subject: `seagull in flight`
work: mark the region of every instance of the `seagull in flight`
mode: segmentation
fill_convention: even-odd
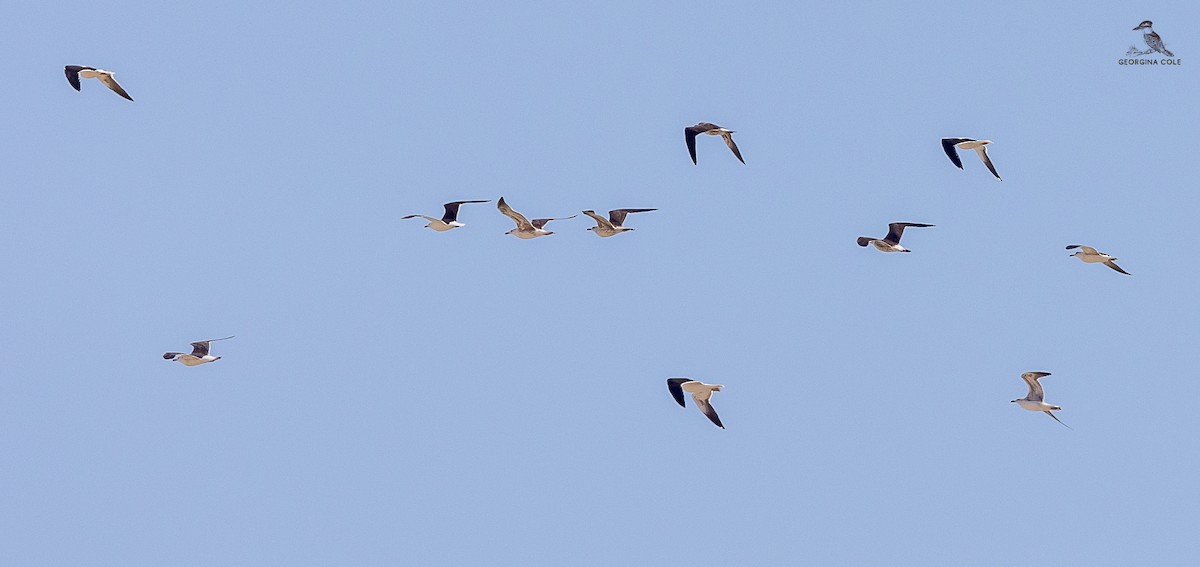
[[[445,213],[443,217],[439,219],[417,214],[409,215],[401,217],[402,220],[416,218],[422,218],[430,221],[426,227],[439,232],[445,231],[464,226],[464,224],[457,221],[457,217],[460,205],[471,203],[483,203],[490,202],[490,200],[468,200],[444,203]]]
[[[1070,255],[1077,258],[1086,263],[1103,263],[1107,266],[1116,271],[1126,275],[1131,275],[1120,267],[1114,262],[1118,259],[1106,254],[1098,251],[1091,247],[1077,244],[1067,245],[1065,249],[1069,250],[1078,248],[1080,250]]]
[[[1166,49],[1161,37],[1152,29],[1152,22],[1147,20],[1140,23],[1137,27],[1133,28],[1133,31],[1141,30],[1145,30],[1143,37],[1151,51],[1161,53],[1169,57],[1174,57],[1173,53]]]
[[[968,150],[972,149],[976,151],[982,161],[998,180],[1002,180],[993,165],[986,151],[986,145],[993,143],[989,140],[976,140],[965,138],[942,138],[942,145],[945,152],[950,159],[959,169],[963,169],[963,165],[958,154],[957,149],[961,149]]]
[[[889,233],[882,239],[878,239],[862,236],[858,237],[857,242],[859,246],[865,247],[872,244],[879,250],[885,252],[912,252],[899,244],[901,238],[905,228],[910,227],[932,227],[936,225],[929,224],[900,222],[889,223]]]
[[[1064,426],[1070,428],[1051,412],[1063,409],[1061,407],[1048,404],[1043,401],[1044,397],[1044,392],[1042,387],[1039,382],[1040,377],[1052,375],[1047,372],[1026,372],[1021,375],[1022,379],[1026,382],[1029,388],[1029,392],[1025,398],[1011,400],[1011,402],[1016,402],[1024,409],[1031,411],[1040,411],[1045,413]]]
[[[697,408],[717,426],[724,429],[720,419],[709,401],[713,393],[722,389],[723,385],[713,384],[708,384],[688,378],[668,378],[667,383],[669,391],[680,406],[685,407],[684,391],[690,393]]]
[[[585,210],[581,212],[586,215],[592,218],[597,222],[597,226],[586,229],[592,231],[600,237],[609,237],[623,232],[635,230],[632,228],[622,226],[627,214],[632,213],[648,212],[658,210],[651,208],[631,208],[629,209],[615,209],[609,211],[609,218],[607,219],[596,214],[594,210]]]
[[[739,150],[732,138],[734,131],[726,129],[711,123],[703,122],[685,128],[685,139],[689,153],[694,164],[697,164],[696,151],[696,138],[698,134],[717,135],[721,136],[736,157],[744,164],[745,163]]]
[[[174,352],[170,352],[164,353],[163,358],[167,360],[177,361],[187,366],[195,366],[219,360],[221,356],[213,356],[209,354],[211,342],[233,338],[233,336],[223,338],[192,342],[193,351],[189,354]]]
[[[530,221],[520,213],[512,209],[505,201],[502,196],[497,203],[497,208],[516,223],[516,228],[505,233],[510,234],[522,239],[529,239],[552,234],[555,232],[545,230],[544,227],[548,222],[556,220],[565,220],[577,217],[577,215],[561,218],[548,218],[536,219]]]
[[[81,91],[80,77],[87,78],[96,78],[111,90],[129,101],[133,101],[132,97],[118,84],[114,77],[113,72],[86,66],[70,65],[66,65],[64,71],[67,79],[71,85],[76,91]]]

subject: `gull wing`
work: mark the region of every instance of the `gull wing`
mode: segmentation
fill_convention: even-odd
[[[528,219],[514,210],[505,202],[502,196],[497,203],[497,207],[500,212],[511,219],[515,222],[519,230],[532,230],[533,226]]]
[[[998,180],[1003,180],[996,171],[987,153],[986,146],[981,146],[975,149],[981,160],[991,172]]]
[[[201,357],[209,354],[210,344],[211,342],[224,340],[232,338],[234,337],[232,336],[222,338],[205,340],[190,343],[193,348],[192,356]]]
[[[1051,411],[1047,410],[1043,412],[1045,413],[1051,417],[1056,421],[1065,427],[1069,428],[1067,429],[1072,429],[1056,417]]]
[[[415,214],[411,214],[413,215],[408,215],[401,217],[401,220],[416,218],[422,218],[431,222],[439,220],[434,218],[423,215]]]
[[[534,219],[531,223],[533,227],[537,229],[541,229],[549,222],[557,220],[566,220],[571,219],[576,217],[578,215],[573,215],[569,217],[553,218],[548,218]]]
[[[1104,264],[1114,270],[1126,275],[1132,275],[1127,272],[1121,268],[1115,263],[1115,259],[1113,260],[1108,260],[1104,262]]]
[[[444,204],[445,214],[441,220],[447,223],[456,221],[456,218],[461,204],[478,203],[484,203],[489,202],[486,200],[468,200],[464,201],[458,201],[446,203]]]
[[[98,79],[110,89],[129,101],[133,101],[132,97],[119,85],[111,73],[98,75]]]
[[[873,238],[863,236],[857,237],[857,242],[859,246],[864,247],[868,246],[873,239]]]
[[[684,395],[681,384],[692,381],[690,378],[669,378],[667,381],[668,388],[675,401],[682,407],[686,407]]]
[[[586,210],[581,212],[590,217],[596,221],[598,227],[613,229],[613,223],[603,217],[596,214],[594,210]]]
[[[653,208],[630,208],[626,209],[615,209],[609,211],[609,219],[612,225],[618,226],[622,226],[628,214],[633,213],[649,212],[657,210]]]
[[[903,222],[889,223],[889,231],[885,239],[886,240],[895,243],[899,243],[902,235],[906,227],[930,227],[935,226],[930,224]]]
[[[83,66],[73,65],[68,65],[64,67],[64,72],[68,81],[75,90],[81,91],[81,87],[79,74],[80,70],[89,69],[93,68]]]
[[[177,356],[185,353],[172,352],[168,352],[163,354],[163,358],[167,360],[171,360]]]
[[[1051,375],[1047,372],[1026,372],[1021,375],[1022,379],[1026,382],[1029,388],[1029,392],[1026,399],[1040,402],[1044,400],[1044,391],[1038,380],[1042,377]]]
[[[693,398],[699,410],[713,422],[717,426],[723,429],[725,429],[718,415],[715,410],[707,399],[701,399],[696,396],[696,394],[693,394]]]
[[[685,139],[690,156],[694,164],[697,164],[696,151],[696,135],[702,131],[697,131],[695,126],[685,128]]]
[[[1098,255],[1099,253],[1097,250],[1089,246],[1074,244],[1066,246],[1066,249],[1069,250],[1078,248],[1086,254],[1089,255]]]
[[[945,152],[954,165],[960,169],[964,169],[962,163],[957,151],[956,144],[966,141],[972,141],[974,140],[963,138],[943,138],[941,141]]]
[[[741,155],[739,150],[730,133],[722,133],[722,137],[728,146],[739,161],[745,164],[744,160]]]

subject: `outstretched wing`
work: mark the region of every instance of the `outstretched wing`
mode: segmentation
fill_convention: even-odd
[[[684,393],[680,385],[693,380],[689,378],[669,378],[667,381],[668,388],[675,401],[682,407],[686,407]]]
[[[1032,401],[1044,401],[1044,391],[1038,380],[1042,377],[1051,375],[1047,372],[1026,372],[1021,375],[1022,379],[1026,382],[1029,388],[1029,392],[1026,398]]]
[[[609,219],[611,223],[616,226],[622,226],[628,214],[634,213],[648,212],[658,210],[653,208],[640,208],[636,209],[631,208],[627,209],[615,209],[609,211]]]
[[[1114,270],[1126,275],[1132,275],[1127,272],[1121,268],[1113,260],[1109,260],[1104,262],[1104,264]]]
[[[944,151],[954,165],[960,169],[964,169],[962,163],[957,151],[956,144],[966,141],[974,141],[966,138],[943,138],[941,141]]]
[[[102,74],[97,78],[110,89],[129,101],[133,101],[132,97],[118,84],[112,74]]]
[[[442,220],[447,223],[456,221],[456,218],[461,204],[478,203],[484,203],[489,202],[486,200],[468,200],[464,201],[460,201],[444,203],[445,213]]]
[[[986,146],[979,146],[976,150],[980,158],[989,170],[998,180],[1002,180],[993,165],[987,153]]]
[[[598,227],[613,229],[613,224],[609,220],[597,214],[596,214],[594,210],[585,210],[581,212],[590,217],[596,221]]]
[[[557,220],[566,220],[571,219],[576,217],[578,215],[573,215],[569,217],[555,218],[548,218],[534,219],[531,224],[534,228],[541,229],[549,222]]]
[[[1056,421],[1065,427],[1069,428],[1067,429],[1072,429],[1064,423],[1051,412],[1052,411],[1047,410],[1043,412],[1045,413],[1051,417]]]
[[[889,223],[889,231],[885,239],[886,240],[895,243],[899,243],[902,235],[906,227],[930,227],[935,226],[930,224],[903,222]]]
[[[415,214],[411,214],[413,215],[408,215],[401,217],[401,220],[405,220],[415,218],[422,218],[431,222],[439,220],[434,218],[423,215]]]
[[[1069,250],[1078,248],[1086,254],[1089,255],[1097,255],[1099,254],[1097,250],[1089,246],[1074,244],[1066,246],[1066,249]]]
[[[863,236],[857,237],[857,242],[859,246],[864,247],[868,246],[873,239],[873,238]]]
[[[715,425],[723,429],[725,429],[717,413],[709,401],[699,399],[694,396],[692,396],[697,406],[703,414],[709,418]]]
[[[191,343],[193,347],[192,355],[198,357],[202,357],[208,355],[210,348],[210,341],[200,341]]]
[[[511,219],[516,223],[518,229],[523,230],[531,230],[534,226],[522,215],[514,210],[505,202],[502,196],[497,203],[497,207],[500,212]]]
[[[696,130],[697,126],[692,126],[685,128],[685,139],[690,156],[694,164],[697,164],[696,151],[696,135],[704,130]]]
[[[735,156],[744,164],[745,164],[744,160],[736,144],[733,139],[731,134],[727,133],[723,133],[722,137]]]
[[[92,68],[75,65],[68,65],[64,67],[64,72],[68,81],[73,88],[78,91],[81,91],[81,87],[79,73],[82,70]]]

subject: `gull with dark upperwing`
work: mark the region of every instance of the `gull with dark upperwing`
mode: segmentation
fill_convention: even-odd
[[[963,165],[956,149],[975,150],[982,161],[990,171],[998,180],[1002,180],[993,165],[987,153],[986,146],[992,143],[990,140],[976,140],[965,138],[944,138],[941,140],[944,151],[949,158],[959,169],[963,169]]]
[[[1045,413],[1064,426],[1070,428],[1053,414],[1052,411],[1058,411],[1062,409],[1061,407],[1048,404],[1044,402],[1044,392],[1042,387],[1039,382],[1040,377],[1052,375],[1047,372],[1026,372],[1021,375],[1022,379],[1026,382],[1029,388],[1029,392],[1025,398],[1017,399],[1010,401],[1017,403],[1024,409],[1031,411],[1039,411]]]
[[[880,239],[862,236],[857,238],[857,242],[859,246],[865,247],[869,245],[873,245],[879,250],[883,252],[912,252],[900,245],[900,240],[905,228],[910,227],[931,227],[936,226],[931,224],[900,222],[889,223],[889,232],[884,238]]]
[[[430,221],[426,227],[439,232],[446,231],[466,225],[457,221],[457,217],[460,205],[471,203],[483,203],[490,202],[490,200],[468,200],[444,203],[445,213],[443,217],[439,219],[417,214],[409,215],[401,217],[402,220],[416,218],[422,218]]]
[[[681,407],[686,407],[684,396],[684,392],[689,392],[697,408],[717,426],[724,429],[720,419],[709,401],[713,393],[721,390],[724,386],[717,384],[708,384],[688,378],[668,378],[667,382],[668,388],[673,397]]]
[[[80,77],[87,78],[96,78],[111,90],[129,101],[133,101],[132,97],[118,84],[114,77],[113,72],[86,66],[70,65],[66,65],[64,71],[67,79],[73,88],[78,91],[81,91]]]
[[[608,219],[596,214],[594,210],[584,210],[583,213],[596,221],[597,226],[586,229],[592,231],[600,237],[610,237],[620,233],[635,230],[632,228],[623,226],[626,216],[630,213],[635,213],[648,212],[658,210],[653,208],[629,208],[610,210]]]
[[[1085,263],[1101,263],[1120,273],[1127,275],[1132,275],[1119,267],[1115,262],[1117,259],[1105,253],[1099,252],[1092,247],[1076,244],[1066,246],[1066,250],[1080,249],[1070,256],[1078,258]]]
[[[696,149],[696,135],[703,134],[716,136],[720,135],[738,160],[745,164],[745,162],[737,146],[731,137],[734,131],[706,122],[702,122],[685,128],[685,139],[690,156],[694,164],[697,164]]]
[[[555,232],[545,230],[544,227],[548,222],[556,220],[565,220],[574,218],[578,215],[573,215],[569,217],[557,218],[543,218],[530,221],[520,213],[512,209],[505,201],[503,197],[498,200],[497,209],[516,223],[516,228],[504,233],[510,234],[522,239],[531,239],[542,236],[553,234]]]
[[[187,366],[195,366],[211,362],[218,360],[223,357],[209,355],[211,342],[233,338],[233,336],[223,338],[200,341],[190,343],[194,350],[190,354],[174,352],[170,352],[164,353],[163,358],[167,360],[177,361]]]

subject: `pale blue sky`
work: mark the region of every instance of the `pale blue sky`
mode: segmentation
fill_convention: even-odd
[[[1200,202],[1196,180],[1196,3],[940,3],[919,7],[875,4],[517,3],[501,5],[165,2],[26,3],[0,21],[7,75],[4,166],[0,171],[0,556],[10,565],[787,565],[1073,565],[1188,564],[1195,561],[1199,414],[1197,266],[1185,256]],[[528,242],[502,235],[513,225],[490,204],[464,206],[465,228],[436,234],[402,214],[439,215],[443,201],[501,197],[532,218],[632,206],[661,209],[629,218],[637,232],[600,240],[583,217],[550,225],[558,234]],[[664,384],[671,375],[725,384],[713,400],[727,431],[673,402]],[[1183,65],[1126,67],[1117,64],[1149,18]],[[1020,372],[1049,370],[1043,385],[1071,430],[1008,402],[1025,394]],[[702,120],[732,128],[748,165],[738,164],[718,138],[700,138],[698,167],[688,159],[681,129]],[[970,154],[954,169],[937,142],[941,136],[988,138],[1000,183]],[[855,246],[857,235],[881,236],[891,220],[933,223],[904,237],[913,254],[884,254]],[[90,80],[76,93],[61,74],[66,63],[111,69],[137,102],[127,102]],[[221,361],[190,369],[160,357],[195,340],[235,334],[213,348]],[[1064,245],[1079,242],[1115,254],[1131,278],[1069,257]]]

